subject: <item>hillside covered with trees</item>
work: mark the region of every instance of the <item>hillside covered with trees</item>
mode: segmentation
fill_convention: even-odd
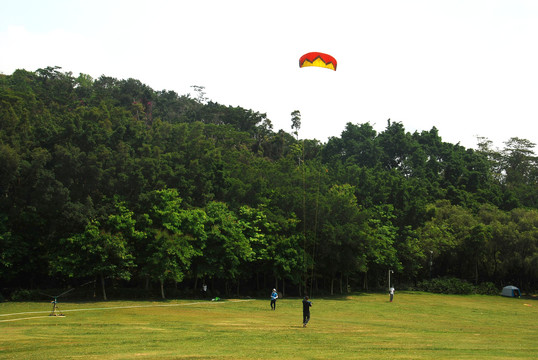
[[[266,114],[207,101],[202,87],[194,87],[198,97],[180,95],[172,91],[157,91],[134,79],[120,80],[105,76],[95,79],[83,74],[76,77],[53,66],[35,71],[18,70],[10,75],[0,75],[0,290],[7,299],[15,289],[67,288],[97,279],[99,295],[106,297],[107,287],[154,289],[164,298],[171,288],[195,295],[204,283],[216,294],[267,295],[268,288],[276,286],[287,294],[330,293],[385,287],[389,268],[399,284],[415,285],[430,278],[453,277],[477,284],[490,281],[497,286],[514,284],[529,292],[538,289],[538,162],[532,142],[518,138],[508,138],[503,149],[493,149],[489,139],[479,139],[477,150],[444,142],[437,130],[409,133],[401,123],[388,121],[385,130],[377,133],[369,123],[347,125],[340,135],[325,142],[300,138],[301,112],[290,113],[290,132],[274,131]]]

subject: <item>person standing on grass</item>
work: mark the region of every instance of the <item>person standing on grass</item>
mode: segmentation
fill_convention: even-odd
[[[390,302],[394,301],[393,300],[394,294],[395,289],[392,286],[389,290],[390,298]]]
[[[310,307],[312,306],[312,302],[310,301],[308,296],[305,296],[302,302],[303,304],[303,327],[306,327],[310,319]]]
[[[270,302],[271,308],[272,310],[276,310],[276,301],[278,297],[278,293],[277,292],[274,288],[271,294],[271,304]]]

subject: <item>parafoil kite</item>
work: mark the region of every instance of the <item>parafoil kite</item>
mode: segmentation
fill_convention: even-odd
[[[337,66],[337,62],[335,58],[330,55],[318,52],[311,52],[301,56],[299,60],[299,64],[300,68],[312,66],[325,68],[334,70],[336,71]]]

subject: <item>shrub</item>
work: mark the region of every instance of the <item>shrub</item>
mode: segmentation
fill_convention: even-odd
[[[35,301],[43,298],[44,297],[40,293],[35,290],[22,289],[18,289],[13,292],[10,297],[12,301]]]
[[[484,282],[475,287],[475,292],[476,294],[489,295],[497,295],[501,292],[500,291],[493,283],[489,282]]]
[[[417,285],[417,290],[435,293],[448,294],[470,294],[493,295],[499,294],[499,290],[492,282],[485,282],[475,286],[464,280],[446,277],[444,278],[438,278],[421,282]]]
[[[424,291],[435,293],[446,294],[471,294],[474,292],[473,285],[464,280],[462,280],[455,278],[437,278],[430,280],[424,281],[418,284],[418,289]]]

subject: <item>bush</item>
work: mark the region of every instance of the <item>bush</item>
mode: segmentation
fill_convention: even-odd
[[[419,290],[435,293],[446,294],[470,294],[474,293],[473,285],[464,280],[462,280],[455,278],[438,278],[430,280],[424,281],[418,284]]]
[[[150,299],[154,300],[160,298],[160,291],[157,289],[152,289],[148,290],[140,288],[126,288],[112,287],[108,287],[104,290],[106,290],[107,298],[116,300],[120,299],[127,300],[145,300]],[[102,294],[100,290],[97,294],[97,299],[100,300],[102,299]],[[166,295],[166,288],[165,293]]]
[[[39,291],[34,290],[22,289],[18,289],[13,292],[10,297],[12,301],[35,301],[39,300],[43,298],[43,295],[38,292]]]
[[[501,292],[500,291],[493,283],[489,282],[484,282],[475,287],[475,292],[476,294],[489,295],[497,295]]]
[[[485,282],[476,286],[464,280],[446,277],[444,278],[438,278],[421,282],[418,285],[417,290],[435,293],[448,294],[470,294],[493,295],[499,294],[499,290],[492,282]]]

